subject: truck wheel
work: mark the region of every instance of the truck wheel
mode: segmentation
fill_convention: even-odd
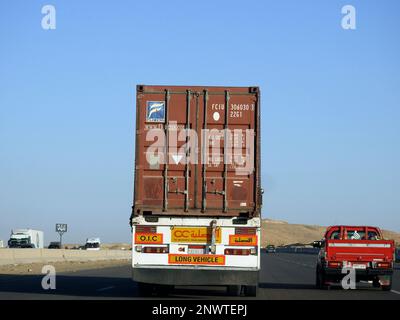
[[[137,283],[139,292],[139,295],[142,297],[147,297],[152,296],[153,290],[153,285],[146,283]]]
[[[239,296],[241,295],[241,291],[242,287],[241,285],[230,285],[228,286],[227,287],[227,292],[229,296]]]
[[[155,287],[156,295],[162,297],[166,297],[171,293],[174,288],[174,286],[170,285],[158,285],[156,286]]]
[[[257,295],[257,286],[245,286],[244,290],[245,294],[245,296],[252,297],[256,297]]]
[[[388,284],[384,285],[381,285],[382,290],[385,291],[390,291],[392,288],[392,276],[390,276],[388,280]]]

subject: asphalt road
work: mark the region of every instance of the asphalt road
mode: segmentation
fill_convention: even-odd
[[[322,299],[337,299],[346,300],[355,299],[359,300],[368,299],[400,300],[400,264],[396,265],[393,288],[392,292],[384,292],[379,289],[374,288],[369,284],[361,283],[356,290],[344,290],[338,287],[334,287],[329,290],[318,290],[314,288],[315,276],[315,264],[316,256],[304,254],[293,254],[283,253],[267,254],[263,253],[261,258],[262,266],[258,299],[309,299],[313,300]],[[56,290],[43,290],[41,286],[42,276],[36,275],[0,275],[0,299],[140,299],[137,285],[130,279],[131,267],[125,266],[58,274],[56,280]],[[169,297],[175,299],[233,299],[226,295],[226,289],[222,287],[176,287]],[[244,299],[242,296],[237,299]]]

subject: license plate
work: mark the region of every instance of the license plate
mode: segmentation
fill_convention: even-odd
[[[188,248],[188,254],[205,254],[205,250],[201,248]]]
[[[353,268],[356,269],[366,269],[366,265],[362,264],[353,264]]]

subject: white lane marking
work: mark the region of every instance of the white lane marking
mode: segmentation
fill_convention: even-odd
[[[400,295],[400,292],[399,291],[391,290],[391,292],[396,294]]]
[[[115,286],[111,286],[103,288],[102,288],[95,290],[99,292],[109,290],[115,288]]]

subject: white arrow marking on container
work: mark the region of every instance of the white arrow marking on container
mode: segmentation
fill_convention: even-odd
[[[178,164],[181,160],[183,156],[184,155],[180,155],[176,154],[177,155],[172,155],[173,161],[174,159],[175,164]]]

